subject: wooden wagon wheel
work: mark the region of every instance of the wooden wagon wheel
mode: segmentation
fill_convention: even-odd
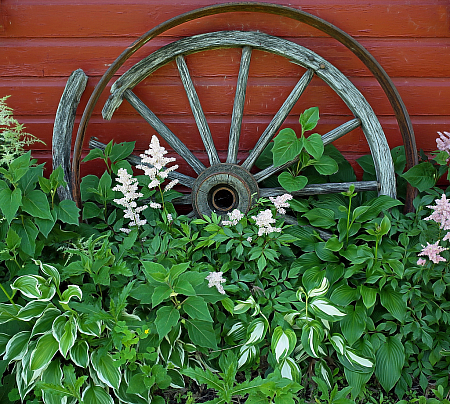
[[[180,183],[192,189],[191,199],[185,198],[199,215],[215,210],[224,214],[235,208],[245,211],[250,207],[258,193],[262,196],[277,195],[284,192],[280,189],[259,189],[258,183],[286,167],[290,163],[280,168],[270,167],[254,175],[249,172],[258,157],[272,138],[291,109],[315,74],[328,84],[343,99],[356,118],[323,135],[323,141],[327,144],[360,126],[365,134],[374,159],[378,181],[356,183],[357,190],[378,189],[380,194],[386,194],[395,197],[395,182],[393,166],[388,146],[380,124],[368,103],[351,82],[326,60],[309,50],[289,41],[260,33],[227,31],[200,35],[179,40],[160,49],[138,63],[116,81],[112,88],[112,93],[103,110],[103,116],[109,120],[124,98],[137,110],[180,156],[184,158],[197,174],[197,178],[173,173],[173,178],[179,179]],[[412,162],[408,158],[414,145],[414,138],[406,110],[392,83],[380,66],[356,41],[329,23],[301,11],[277,5],[253,3],[234,3],[208,7],[184,14],[158,26],[144,35],[124,52],[108,70],[97,85],[84,112],[77,136],[74,152],[72,182],[75,200],[79,203],[79,168],[81,153],[86,127],[98,98],[112,76],[127,59],[150,39],[181,23],[208,15],[232,11],[264,12],[286,16],[306,23],[328,33],[352,50],[369,67],[388,95],[399,122],[407,151],[407,159],[410,166]],[[238,165],[236,160],[249,63],[252,49],[257,49],[284,56],[307,69],[243,163]],[[184,60],[184,55],[221,47],[242,47],[242,57],[232,117],[227,159],[224,163],[219,160],[214,143]],[[206,167],[155,115],[132,91],[133,87],[154,71],[175,58],[196,122],[209,158],[210,166]],[[349,184],[310,185],[295,194],[301,195],[343,191],[348,189]]]
[[[259,196],[276,196],[285,192],[279,188],[259,188],[259,183],[296,162],[292,161],[280,167],[271,166],[256,174],[251,174],[250,170],[257,159],[274,136],[315,74],[328,84],[342,99],[356,117],[322,136],[324,144],[328,144],[360,126],[365,134],[374,160],[378,181],[355,183],[358,190],[377,190],[381,193],[395,197],[395,182],[393,164],[383,131],[370,105],[352,83],[336,68],[314,52],[290,41],[258,32],[223,31],[198,35],[182,39],[160,48],[132,67],[113,84],[110,95],[102,111],[104,119],[109,119],[125,98],[178,155],[182,157],[197,174],[196,178],[173,172],[168,176],[193,190],[190,197],[185,198],[198,216],[211,213],[224,214],[236,209],[246,213]],[[280,55],[307,69],[260,137],[246,159],[239,165],[237,159],[249,68],[252,48]],[[212,136],[183,55],[197,52],[230,47],[242,47],[242,54],[234,102],[226,161],[220,161]],[[187,147],[132,91],[135,86],[158,69],[175,59],[183,85],[209,160],[209,167],[205,166]],[[333,183],[308,186],[292,194],[297,195],[337,192],[348,190],[349,183]]]

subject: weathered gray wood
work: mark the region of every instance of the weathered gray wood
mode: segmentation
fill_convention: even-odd
[[[195,179],[191,177],[181,173],[173,171],[168,174],[168,178],[171,180],[177,179],[181,185],[191,188],[193,186]],[[127,161],[134,166],[143,164],[150,167],[152,166],[146,163],[142,163],[142,161],[140,157],[133,154],[126,158]],[[92,148],[98,148],[104,151],[106,145],[93,138],[89,139],[89,146],[92,150]]]
[[[237,164],[237,158],[243,113],[245,101],[247,82],[252,49],[248,46],[244,46],[242,51],[239,74],[238,77],[231,122],[227,158],[226,163]]]
[[[356,118],[343,124],[336,128],[323,135],[322,136],[322,140],[324,144],[325,145],[329,144],[350,132],[351,131],[355,129],[361,125],[361,121],[360,120]]]
[[[247,158],[241,165],[248,170],[252,168],[258,158],[272,139],[303,92],[312,79],[314,74],[313,70],[309,69],[300,79],[283,104],[277,112],[272,120],[266,128]]]
[[[220,160],[215,147],[210,130],[209,126],[207,122],[196,91],[189,73],[189,71],[183,56],[181,55],[176,57],[176,61],[180,76],[188,98],[190,106],[206,151],[210,162],[210,165],[219,164]]]
[[[290,192],[294,196],[302,196],[345,192],[349,190],[350,185],[355,185],[355,192],[370,191],[379,191],[379,183],[376,181],[359,181],[357,182],[335,183],[315,184],[311,184],[298,191]],[[274,197],[288,193],[283,188],[279,187],[280,188],[261,188],[260,191],[261,196],[266,198],[270,196]]]
[[[126,90],[124,94],[125,98],[136,110],[175,151],[177,153],[192,167],[197,174],[199,174],[207,168],[200,161],[170,130],[163,122],[159,120],[153,112],[130,90]]]
[[[280,166],[276,167],[272,165],[262,170],[254,175],[255,180],[259,183],[262,181],[279,172],[282,171],[298,161],[300,159],[296,158]]]
[[[337,69],[319,55],[299,45],[284,39],[257,32],[226,31],[197,35],[176,41],[158,50],[139,62],[114,83],[111,90],[112,94],[105,105],[102,112],[105,119],[110,119],[122,101],[123,95],[127,88],[133,87],[157,69],[182,54],[188,54],[214,48],[250,46],[255,49],[262,50],[286,57],[293,62],[312,70],[338,94],[350,109],[356,118],[360,119],[362,128],[371,150],[380,187],[379,193],[388,195],[392,197],[396,197],[396,185],[392,159],[390,154],[390,150],[380,124],[372,109],[362,95],[350,81]]]
[[[59,166],[63,167],[64,175],[64,179],[67,183],[67,187],[59,187],[57,191],[60,200],[73,199],[71,183],[71,155],[72,135],[76,112],[82,94],[83,94],[88,78],[82,69],[78,69],[70,75],[60,100],[57,110],[53,129],[52,146],[52,166],[54,170]]]

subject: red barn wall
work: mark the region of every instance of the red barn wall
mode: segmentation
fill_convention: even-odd
[[[0,96],[11,95],[8,104],[14,108],[16,118],[25,125],[28,131],[46,142],[46,146],[37,144],[34,155],[46,161],[50,160],[52,128],[58,103],[68,77],[72,71],[81,68],[90,77],[77,114],[76,127],[93,88],[107,68],[125,48],[148,30],[172,17],[197,8],[223,2],[219,0],[108,0],[75,1],[71,0],[0,0]],[[450,131],[450,0],[281,0],[278,4],[298,8],[328,21],[351,35],[370,51],[392,78],[410,114],[418,147],[430,151],[435,150],[436,131]],[[184,24],[151,41],[128,61],[119,74],[157,48],[181,37],[217,30],[256,30],[286,38],[309,48],[327,59],[349,77],[365,96],[378,116],[391,148],[402,144],[401,136],[390,104],[377,82],[353,53],[335,40],[312,28],[287,18],[257,13],[230,13],[205,18]],[[211,51],[187,56],[186,60],[213,134],[217,149],[226,151],[230,119],[240,56],[240,49]],[[250,149],[297,81],[302,69],[279,57],[253,51],[240,150]],[[135,88],[136,92],[165,123],[193,150],[201,151],[202,145],[174,63],[170,63]],[[106,142],[113,138],[118,141],[137,140],[138,148],[145,149],[154,130],[124,102],[109,123],[101,118],[101,109],[109,93],[109,86],[98,103],[86,134]],[[315,78],[288,117],[284,125],[299,130],[298,115],[307,107],[320,106],[321,119],[317,131],[322,134],[349,119],[350,113],[345,105],[323,82]],[[370,151],[360,130],[356,130],[336,142],[336,146],[352,160]]]

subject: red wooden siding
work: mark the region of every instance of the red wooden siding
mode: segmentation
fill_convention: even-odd
[[[107,68],[124,49],[145,32],[167,19],[200,7],[223,2],[219,0],[193,0],[186,2],[171,0],[92,0],[83,2],[68,0],[0,0],[0,96],[12,95],[8,102],[18,119],[26,125],[27,130],[45,141],[47,146],[37,144],[35,155],[49,161],[53,120],[67,78],[74,69],[81,68],[90,77],[78,111],[80,115],[95,85]],[[283,0],[275,3],[298,8],[329,21],[354,37],[373,54],[393,80],[411,116],[418,146],[429,152],[435,149],[436,131],[450,131],[450,0]],[[317,30],[287,18],[257,13],[230,13],[205,18],[184,24],[153,40],[131,58],[120,73],[154,50],[181,37],[216,30],[257,30],[286,38],[311,49],[338,67],[363,93],[378,115],[391,147],[403,144],[390,104],[377,82],[366,68],[347,48]],[[229,126],[241,50],[229,49],[204,52],[188,56],[186,60],[218,149],[222,155],[227,147]],[[244,151],[251,148],[304,70],[280,57],[254,50],[252,57],[240,149]],[[203,147],[175,66],[171,63],[137,86],[135,91],[153,110],[192,150],[200,151]],[[87,135],[94,136],[105,142],[114,137],[117,141],[137,140],[139,149],[144,149],[154,131],[124,102],[109,123],[101,118],[101,108],[109,93],[103,93],[90,122]],[[298,115],[305,107],[320,106],[321,118],[317,131],[323,133],[348,120],[351,113],[343,102],[319,79],[315,78],[298,102],[283,126],[298,128]],[[369,151],[361,130],[355,130],[334,144],[352,160]]]

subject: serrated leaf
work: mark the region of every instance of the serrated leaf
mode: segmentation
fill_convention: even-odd
[[[19,223],[13,222],[11,226],[21,238],[21,247],[22,251],[31,256],[34,256],[35,251],[36,247],[36,241],[39,231],[35,224],[31,220],[27,217]]]
[[[193,343],[202,347],[214,349],[217,349],[216,336],[212,324],[208,322],[195,319],[186,319],[186,325],[190,339]]]
[[[322,157],[324,150],[324,145],[321,136],[317,133],[316,133],[309,135],[304,142],[304,147],[307,152],[314,157],[314,159],[318,160]]]
[[[436,170],[433,165],[429,162],[422,162],[416,165],[411,168],[405,173],[400,176],[406,179],[412,186],[417,188],[421,192],[431,188],[435,185],[435,178]]]
[[[28,213],[32,216],[47,220],[54,220],[50,212],[50,206],[46,195],[42,191],[38,190],[34,190],[23,196],[22,201],[22,210]]]
[[[80,209],[76,205],[74,201],[68,199],[62,201],[54,207],[57,214],[57,218],[64,223],[78,225],[79,223],[79,217]]]
[[[21,204],[22,200],[22,194],[21,189],[17,188],[12,191],[9,187],[0,189],[0,208],[2,212],[9,224],[14,218]]]
[[[152,296],[152,307],[155,307],[163,301],[168,299],[173,291],[172,290],[167,284],[162,285],[158,286],[154,289]]]
[[[198,296],[192,296],[187,298],[184,302],[182,306],[187,315],[193,319],[196,319],[205,321],[212,322],[213,320],[209,312],[208,307],[204,299]]]
[[[179,311],[173,306],[166,306],[160,308],[157,312],[157,316],[155,320],[155,323],[159,337],[162,338],[169,333],[172,328],[177,324],[180,317]]]
[[[338,165],[334,159],[326,155],[322,155],[321,157],[313,162],[313,165],[317,172],[322,175],[331,175],[337,172],[339,168]]]
[[[319,108],[317,107],[312,107],[308,109],[307,109],[300,115],[299,122],[302,125],[303,131],[309,131],[315,128],[320,118],[319,115]]]

